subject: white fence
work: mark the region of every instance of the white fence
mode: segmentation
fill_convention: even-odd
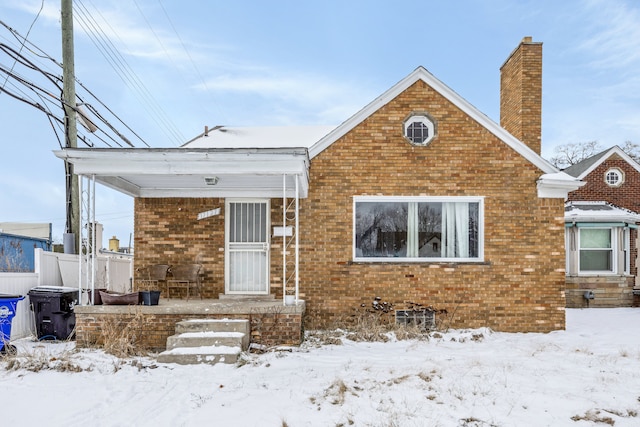
[[[43,251],[42,249],[35,249],[35,273],[10,273],[0,272],[0,294],[23,295],[27,298],[18,303],[15,316],[12,321],[11,338],[16,339],[36,335],[33,312],[30,307],[28,292],[33,288],[39,286],[61,286],[79,288],[79,276],[78,255],[63,254]],[[95,288],[105,288],[112,291],[125,292],[131,290],[132,276],[132,256],[124,254],[109,253],[97,256]],[[83,303],[86,303],[86,294],[83,294]],[[83,284],[83,289],[87,289],[87,285]]]

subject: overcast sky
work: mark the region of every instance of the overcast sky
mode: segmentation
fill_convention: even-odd
[[[228,125],[238,126],[339,124],[418,67],[424,67],[493,120],[499,122],[499,68],[525,35],[543,43],[543,156],[549,158],[558,144],[596,140],[604,147],[640,141],[640,3],[635,0],[557,0],[359,1],[329,0],[321,2],[289,1],[263,1],[75,0],[75,76],[152,147],[176,147],[202,132],[205,126]],[[61,146],[45,114],[5,94],[0,94],[3,187],[0,191],[0,221],[53,222],[53,238],[61,242],[65,219],[63,163],[51,153]],[[46,53],[61,62],[60,0],[0,0],[0,19]],[[97,220],[104,224],[104,243],[114,234],[126,245],[133,230],[132,199],[99,186],[96,201]],[[54,86],[43,80],[40,73],[15,64],[11,57],[0,50],[0,66],[53,91]],[[54,74],[62,74],[52,62],[32,55],[28,44],[20,52],[40,67]],[[21,44],[6,28],[0,26],[0,43],[20,51]],[[21,85],[0,72],[0,87],[17,92]],[[110,119],[137,146],[145,146],[120,123]]]

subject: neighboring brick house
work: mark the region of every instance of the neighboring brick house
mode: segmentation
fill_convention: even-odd
[[[413,302],[447,312],[441,319],[450,327],[489,327],[496,330],[545,332],[565,328],[564,198],[582,183],[557,169],[540,157],[542,44],[525,37],[501,68],[501,125],[496,124],[421,66],[338,127],[280,128],[251,128],[213,127],[179,149],[67,149],[56,153],[74,164],[78,174],[94,176],[96,180],[135,197],[135,265],[197,260],[205,265],[205,297],[216,298],[220,295],[247,296],[274,294],[281,299],[284,288],[295,288],[297,298],[305,301],[307,327],[330,327],[377,299],[398,309],[409,308]]]
[[[614,146],[566,169],[566,173],[587,183],[583,187],[569,194],[565,210],[567,261],[567,307],[612,307],[633,305],[633,288],[638,287],[637,270],[638,249],[637,245],[640,204],[640,165],[618,147]]]

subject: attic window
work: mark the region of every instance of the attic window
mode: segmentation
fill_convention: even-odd
[[[606,184],[612,187],[619,187],[624,181],[624,176],[623,172],[619,169],[615,168],[610,168],[605,174],[604,179]]]
[[[432,140],[435,135],[435,126],[433,121],[425,114],[421,115],[413,115],[404,121],[404,136],[411,144],[421,146],[427,145]]]

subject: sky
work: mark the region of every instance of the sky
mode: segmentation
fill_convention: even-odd
[[[391,335],[388,342],[355,342],[346,338],[344,331],[326,331],[332,342],[311,330],[301,347],[285,348],[263,354],[247,353],[239,364],[185,365],[158,363],[154,357],[117,358],[94,348],[74,350],[75,342],[37,341],[31,338],[13,340],[19,355],[0,359],[0,396],[3,426],[148,426],[313,427],[317,426],[416,427],[479,427],[502,426],[536,427],[639,426],[640,414],[640,369],[640,335],[636,332],[640,316],[638,308],[567,309],[567,329],[550,333],[500,333],[488,329],[450,330],[432,333],[429,339],[396,340]],[[28,309],[24,301],[17,304],[19,309]]]
[[[640,140],[640,5],[636,0],[462,0],[447,2],[431,0],[355,1],[256,1],[74,0],[75,77],[96,96],[89,102],[137,147],[177,147],[201,133],[205,126],[338,125],[421,65],[494,121],[499,122],[499,68],[525,35],[543,43],[543,115],[542,156],[549,159],[558,145],[596,140],[603,148]],[[65,225],[64,169],[62,161],[52,154],[61,144],[44,112],[0,92],[3,185],[0,194],[0,222],[8,221],[53,223],[53,240],[61,243]],[[0,25],[0,42],[29,58],[37,67],[56,75],[62,74],[52,61],[32,55],[35,46],[61,63],[60,0],[0,0],[0,20],[30,41],[24,48],[6,27]],[[133,199],[99,185],[96,192],[96,220],[104,225],[103,247],[113,235],[126,247],[133,231]],[[55,87],[37,71],[20,66],[4,51],[0,51],[0,89],[31,95],[2,69],[55,92]],[[82,132],[96,146],[105,146],[94,135]],[[137,139],[123,123],[142,138]]]

